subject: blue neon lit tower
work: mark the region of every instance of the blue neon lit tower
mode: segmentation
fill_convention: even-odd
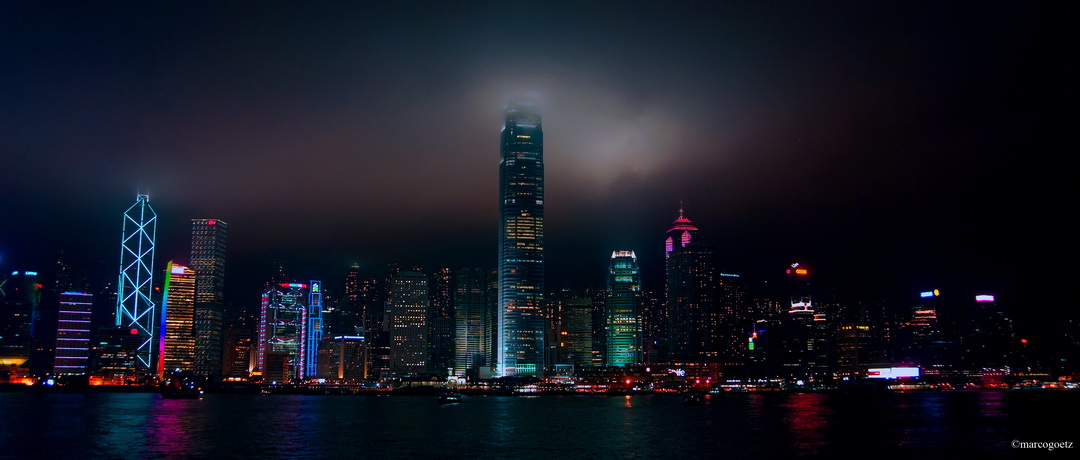
[[[501,376],[539,376],[543,375],[545,355],[543,303],[544,291],[544,248],[543,244],[544,198],[543,138],[540,112],[532,103],[520,102],[508,105],[505,114],[505,122],[501,136],[499,242],[498,266],[499,338],[497,357],[497,373]]]
[[[319,346],[323,338],[322,315],[323,304],[322,300],[321,281],[311,279],[308,303],[307,327],[305,348],[302,353],[304,360],[306,369],[302,378],[312,378],[318,375],[318,365],[317,361]]]
[[[136,351],[137,374],[153,371],[155,328],[155,305],[151,299],[153,276],[152,266],[154,254],[156,231],[156,214],[148,203],[149,197],[145,194],[138,194],[136,202],[125,212],[122,233],[119,281],[118,283],[116,325],[129,328],[142,340]]]

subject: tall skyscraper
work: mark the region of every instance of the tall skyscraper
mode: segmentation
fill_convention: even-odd
[[[667,278],[668,340],[668,360],[679,361],[699,361],[716,357],[715,343],[716,327],[717,272],[713,258],[713,252],[698,239],[698,230],[680,208],[678,217],[667,232],[665,248]]]
[[[304,348],[301,353],[304,357],[305,368],[304,377],[315,377],[318,372],[318,349],[323,337],[323,298],[321,281],[311,279],[308,297],[308,310],[306,323]]]
[[[91,339],[91,313],[93,301],[93,295],[88,293],[71,291],[60,292],[55,352],[53,371],[56,376],[73,375],[85,375],[88,370],[88,361],[90,357]]]
[[[119,280],[117,287],[117,304],[116,325],[130,330],[140,341],[135,351],[136,374],[141,376],[151,373],[154,369],[156,329],[159,326],[155,320],[155,305],[151,298],[153,286],[153,265],[156,233],[156,214],[148,203],[148,195],[138,193],[136,202],[125,211],[122,233]]]
[[[222,371],[222,342],[224,312],[223,295],[226,244],[228,224],[220,219],[192,219],[192,232],[190,266],[195,272],[196,297],[195,301],[196,329],[196,340],[195,347],[196,363],[195,372],[201,375],[219,375]]]
[[[432,274],[429,286],[429,308],[428,315],[430,363],[430,371],[441,374],[446,373],[454,366],[455,349],[454,344],[454,335],[455,329],[453,301],[454,297],[453,280],[455,276],[449,268],[442,268]]]
[[[193,372],[195,368],[196,346],[195,322],[196,286],[197,275],[192,269],[169,261],[166,267],[166,277],[163,300],[161,308],[162,324],[161,356],[158,374],[163,375],[168,372]]]
[[[543,136],[540,113],[532,103],[519,102],[507,106],[501,138],[498,275],[499,333],[497,359],[497,373],[502,376],[543,375],[545,359],[543,300],[544,296],[544,247],[543,242],[544,202]]]
[[[391,338],[390,351],[390,371],[400,374],[413,374],[428,372],[429,356],[427,344],[428,327],[426,322],[429,305],[427,277],[419,270],[401,269],[391,275],[388,288],[387,307]]]
[[[606,318],[607,342],[606,362],[608,366],[623,367],[640,363],[642,346],[641,297],[639,271],[636,256],[633,251],[614,251],[611,257],[607,282]]]

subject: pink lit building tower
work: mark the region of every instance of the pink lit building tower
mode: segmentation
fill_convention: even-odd
[[[703,361],[718,359],[717,336],[718,311],[716,307],[718,295],[717,284],[717,272],[714,260],[714,252],[698,240],[698,230],[680,208],[678,216],[666,233],[665,248],[666,270],[666,285],[668,320],[667,341],[668,361]]]

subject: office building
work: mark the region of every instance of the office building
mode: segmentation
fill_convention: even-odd
[[[479,368],[491,366],[490,334],[494,323],[489,308],[487,280],[487,270],[479,269],[458,269],[454,277],[454,296],[453,300],[454,310],[455,333],[454,340],[455,350],[453,370],[455,376],[462,377],[469,376],[475,378],[479,376]]]
[[[215,376],[222,374],[224,306],[224,281],[228,224],[220,219],[192,219],[190,268],[195,272],[196,295],[195,304],[196,326],[195,353],[196,361],[195,372],[200,375]]]
[[[544,187],[543,134],[540,113],[532,103],[514,103],[507,107],[501,138],[498,270],[499,333],[497,355],[497,373],[502,376],[542,376],[544,371],[545,346],[544,342],[545,324],[543,313],[544,291]]]
[[[195,368],[195,348],[196,343],[195,328],[196,273],[191,269],[171,261],[166,264],[166,278],[161,309],[162,322],[160,347],[161,357],[158,375],[180,372],[193,372]]]
[[[633,251],[614,251],[611,256],[607,281],[606,318],[607,342],[606,362],[607,366],[624,367],[640,363],[643,340],[641,320],[641,294],[639,272],[636,255]]]
[[[388,284],[387,307],[387,320],[390,327],[390,358],[389,371],[399,375],[424,373],[429,371],[428,334],[427,316],[429,305],[428,280],[424,273],[417,269],[399,269],[392,274]]]
[[[91,340],[91,322],[93,295],[88,293],[71,291],[60,292],[54,362],[53,367],[53,374],[57,376],[81,376],[87,374],[90,356]]]
[[[136,332],[132,336],[138,337],[139,343],[134,352],[137,376],[150,375],[155,369],[154,364],[157,357],[155,348],[159,325],[156,319],[156,306],[151,298],[153,287],[153,267],[156,232],[156,215],[148,202],[148,195],[138,193],[136,202],[125,211],[122,233],[119,280],[117,286],[117,304],[116,327]],[[125,336],[125,343],[132,339]]]
[[[713,251],[701,242],[698,236],[698,230],[680,208],[678,218],[674,221],[666,234],[665,246],[668,325],[667,337],[668,361],[694,361],[713,360],[718,357],[717,344],[717,312],[718,283]]]
[[[261,374],[263,382],[286,382],[295,379],[303,379],[305,375],[306,361],[304,353],[306,346],[307,306],[309,285],[295,282],[270,285],[262,296],[256,357],[256,372]]]

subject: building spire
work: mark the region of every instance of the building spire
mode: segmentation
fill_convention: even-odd
[[[685,219],[684,210],[684,205],[682,201],[683,200],[680,200],[679,211],[679,215],[678,219]]]

